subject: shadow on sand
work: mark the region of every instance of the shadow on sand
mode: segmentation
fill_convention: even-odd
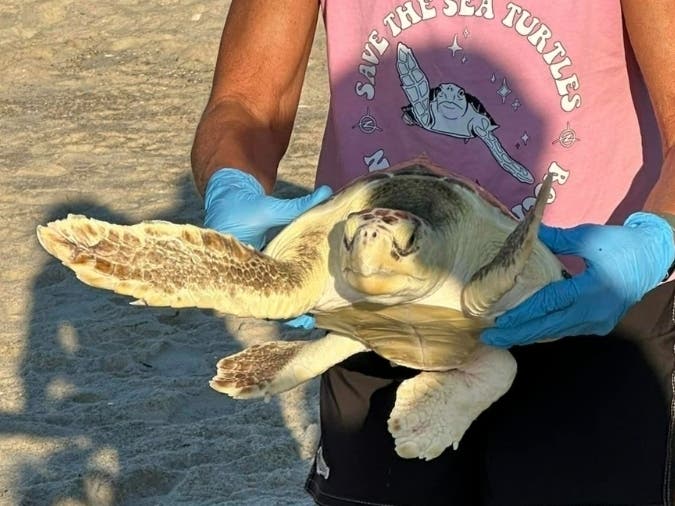
[[[167,499],[203,504],[221,504],[228,499],[247,498],[261,475],[272,482],[268,492],[274,494],[274,482],[294,483],[299,494],[307,465],[301,461],[296,440],[289,433],[277,402],[236,402],[208,388],[217,359],[242,347],[227,331],[221,318],[209,311],[193,309],[141,308],[128,305],[131,299],[85,286],[54,258],[48,258],[35,280],[25,356],[19,373],[23,382],[25,409],[18,415],[0,415],[0,434],[4,437],[18,436],[33,443],[38,455],[16,463],[21,466],[16,491],[0,491],[0,498],[9,493],[23,505],[72,504],[102,505],[115,504],[166,504]],[[188,175],[181,183],[176,207],[152,219],[201,224],[201,202]],[[56,207],[49,212],[48,220],[62,218],[69,213],[81,214],[116,223],[129,224],[128,219],[92,202],[82,201]],[[308,190],[281,182],[277,194],[284,196],[301,195]],[[269,335],[282,333],[278,325],[270,322],[266,327]],[[308,332],[292,331],[295,338]]]

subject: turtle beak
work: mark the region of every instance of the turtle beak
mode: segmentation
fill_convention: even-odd
[[[372,296],[382,295],[417,296],[429,288],[428,273],[420,264],[415,255],[421,248],[424,237],[424,222],[418,217],[405,211],[375,208],[350,215],[345,223],[342,241],[343,245],[341,260],[341,268],[344,278],[350,286],[362,293]]]
[[[420,227],[422,223],[419,218],[403,211],[376,209],[351,214],[347,219],[343,234],[343,246],[348,254],[345,260],[348,269],[366,276],[374,274],[398,271],[401,268],[395,265],[401,258],[409,256],[419,250],[418,240],[421,235]]]

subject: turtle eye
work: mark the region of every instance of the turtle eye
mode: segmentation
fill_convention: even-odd
[[[414,246],[416,239],[416,232],[413,232],[410,237],[406,245],[405,249],[408,250],[412,249],[413,245]]]
[[[419,249],[416,245],[417,235],[415,230],[410,236],[405,246],[401,248],[395,240],[393,243],[394,247],[398,256],[406,256],[417,251]]]

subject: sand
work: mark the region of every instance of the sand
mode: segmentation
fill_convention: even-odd
[[[234,401],[207,387],[218,359],[252,343],[275,338],[312,338],[313,332],[283,330],[275,323],[221,317],[207,311],[131,307],[127,298],[85,286],[38,246],[34,227],[73,212],[122,223],[154,219],[201,224],[201,200],[194,189],[189,168],[189,154],[194,131],[209,91],[218,42],[228,3],[190,0],[120,0],[108,3],[79,0],[4,0],[0,5],[0,221],[2,232],[0,294],[0,505],[300,505],[313,504],[301,489],[318,439],[318,382],[268,401]],[[319,32],[309,69],[311,86],[304,90],[293,141],[282,166],[278,195],[299,195],[311,187],[327,105],[323,37]]]

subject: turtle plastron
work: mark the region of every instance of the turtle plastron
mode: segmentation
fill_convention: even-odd
[[[475,359],[458,368],[442,372],[423,371],[416,376],[402,382],[397,391],[396,400],[388,422],[388,428],[395,440],[395,448],[398,455],[404,458],[434,459],[450,446],[457,450],[459,442],[470,425],[478,416],[509,389],[515,377],[517,366],[511,353],[502,349],[483,347],[476,354]]]

